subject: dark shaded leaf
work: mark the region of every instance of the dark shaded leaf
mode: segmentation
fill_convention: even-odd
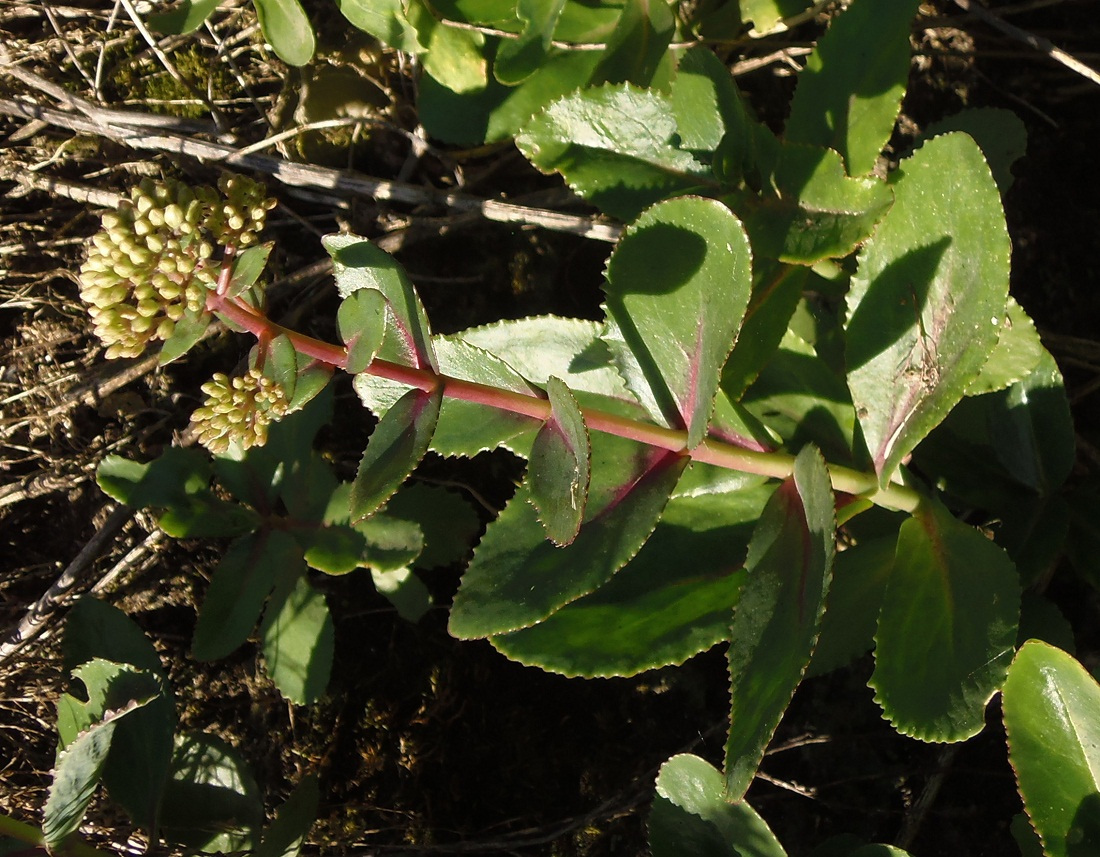
[[[301,563],[296,566],[290,564],[284,571],[268,603],[260,629],[266,671],[284,697],[299,705],[315,703],[327,687],[334,653],[334,627],[325,599],[306,579]]]

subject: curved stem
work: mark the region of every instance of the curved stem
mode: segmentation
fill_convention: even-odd
[[[582,407],[581,412],[589,429],[622,437],[689,456],[696,461],[738,471],[782,479],[793,474],[794,457],[788,453],[751,451],[709,437],[693,449],[687,447],[687,432],[623,417],[594,408]],[[366,370],[370,374],[429,391],[443,385],[445,396],[512,412],[542,422],[550,417],[550,405],[547,399],[435,373],[429,370],[405,366],[376,358]],[[344,348],[312,338],[278,325],[240,299],[228,299],[211,292],[206,307],[262,339],[285,334],[298,352],[336,368],[347,369],[347,352]],[[829,464],[832,486],[836,491],[864,498],[885,508],[909,512],[915,511],[922,501],[921,495],[910,487],[895,483],[880,488],[877,475]]]

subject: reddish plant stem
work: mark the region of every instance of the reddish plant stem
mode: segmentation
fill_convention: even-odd
[[[687,432],[625,418],[594,408],[581,408],[588,429],[615,435],[688,456],[696,461],[743,472],[777,478],[788,478],[793,471],[794,457],[786,453],[748,450],[709,438],[691,450],[687,448]],[[367,373],[431,392],[442,385],[445,396],[508,411],[542,422],[550,417],[550,405],[547,399],[489,386],[375,358]],[[298,352],[336,368],[347,369],[347,353],[345,348],[312,338],[278,325],[239,298],[230,298],[213,291],[208,298],[207,308],[256,336],[262,342],[284,333]],[[875,475],[830,464],[830,476],[834,490],[863,498],[888,508],[913,512],[921,502],[921,496],[909,487],[892,483],[881,489]]]

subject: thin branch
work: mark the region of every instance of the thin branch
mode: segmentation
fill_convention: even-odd
[[[1037,36],[1003,20],[980,4],[969,0],[953,0],[959,7],[1009,36],[1022,42],[1043,53],[1072,71],[1084,77],[1095,84],[1100,85],[1100,73],[1080,61],[1045,38]]]

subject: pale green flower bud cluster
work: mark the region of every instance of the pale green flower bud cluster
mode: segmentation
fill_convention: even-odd
[[[136,357],[153,341],[168,339],[184,313],[202,311],[208,290],[215,285],[217,270],[206,264],[215,247],[203,233],[203,223],[212,204],[217,203],[210,188],[194,190],[178,182],[158,183],[146,178],[117,209],[102,216],[102,230],[93,236],[87,259],[80,271],[81,296],[87,305],[98,336],[107,344],[107,357]]]
[[[93,236],[87,259],[80,271],[81,297],[88,306],[97,336],[107,345],[106,357],[138,357],[151,342],[169,340],[179,319],[205,311],[207,293],[216,287],[219,266],[210,261],[216,246],[240,248],[255,243],[274,201],[266,198],[263,186],[244,177],[225,174],[219,182],[221,193],[210,187],[192,188],[178,181],[155,182],[146,178],[116,210],[103,215],[101,231]]]
[[[276,200],[267,197],[265,186],[241,175],[226,173],[219,180],[218,187],[225,199],[211,210],[207,226],[212,233],[221,237],[222,243],[241,249],[256,243],[265,223],[267,212],[276,205]]]
[[[261,371],[254,368],[244,375],[229,379],[225,374],[217,373],[200,389],[208,395],[204,405],[192,414],[192,424],[197,431],[199,442],[213,453],[220,453],[227,451],[232,442],[237,442],[243,450],[266,443],[269,424],[287,414],[289,405],[285,392],[278,383],[262,375]]]

